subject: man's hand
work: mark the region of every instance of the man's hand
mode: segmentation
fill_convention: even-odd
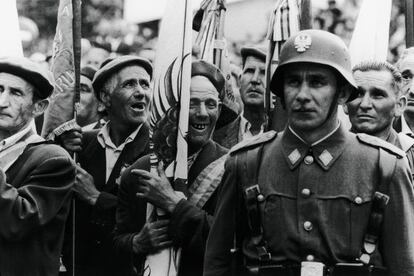
[[[67,150],[69,152],[80,152],[82,149],[82,130],[80,126],[76,124],[76,127],[70,130],[65,132],[61,135],[59,137],[61,146]]]
[[[172,213],[180,200],[184,198],[183,196],[176,193],[173,189],[165,174],[162,163],[161,161],[158,166],[158,175],[149,172],[144,170],[134,169],[130,172],[137,176],[138,184],[138,193],[135,195],[140,198],[144,198],[154,205],[170,213]]]
[[[169,220],[160,220],[151,223],[147,222],[139,233],[133,237],[133,251],[138,254],[142,254],[145,255],[156,252],[164,248],[166,248],[172,245],[172,241],[168,237],[168,233],[167,235]]]
[[[74,187],[74,190],[76,194],[80,199],[85,201],[89,204],[91,205],[95,205],[98,197],[99,197],[100,193],[96,188],[94,184],[94,180],[92,176],[78,165],[77,163],[76,170],[76,179]]]

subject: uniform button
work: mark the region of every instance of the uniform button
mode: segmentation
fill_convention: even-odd
[[[362,202],[362,198],[358,196],[357,196],[354,201],[356,204],[361,204]]]
[[[265,199],[263,195],[261,194],[260,193],[257,197],[258,202],[263,202]]]
[[[307,261],[311,261],[310,262],[315,260],[314,256],[312,255],[307,255],[306,258]]]
[[[301,193],[304,198],[308,198],[309,197],[311,193],[310,189],[306,188],[305,188],[303,189],[302,189]]]
[[[307,231],[311,231],[313,227],[312,223],[309,221],[305,221],[303,225],[305,230]]]
[[[313,156],[309,155],[304,158],[304,163],[308,165],[312,164],[314,161],[314,160]]]

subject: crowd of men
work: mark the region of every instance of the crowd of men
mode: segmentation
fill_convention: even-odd
[[[233,91],[239,91],[241,106],[235,120],[225,125],[216,124],[230,111],[224,106],[226,80],[221,70],[211,63],[193,58],[191,72],[188,144],[188,180],[186,185],[176,185],[165,173],[165,164],[159,162],[156,173],[151,170],[149,113],[152,93],[153,65],[146,57],[128,55],[111,57],[97,48],[85,55],[81,72],[81,91],[78,126],[48,141],[37,135],[35,121],[47,108],[54,86],[50,72],[27,58],[0,58],[0,218],[0,276],[57,275],[64,270],[69,275],[151,275],[146,262],[148,256],[167,248],[180,248],[177,276],[254,275],[313,275],[317,276],[358,275],[414,275],[414,192],[413,188],[414,146],[414,49],[408,48],[395,66],[384,61],[363,61],[352,68],[348,49],[340,38],[326,31],[304,30],[290,37],[281,50],[278,66],[271,78],[270,90],[279,99],[288,116],[284,132],[266,131],[268,115],[264,109],[266,48],[245,46],[240,50],[243,61],[233,84]],[[337,115],[341,104],[353,127],[346,129]],[[160,219],[148,215],[148,202],[165,213]],[[78,157],[76,164],[69,155],[75,151]],[[74,79],[66,78],[67,86],[73,85]],[[70,209],[72,197],[76,208]]]

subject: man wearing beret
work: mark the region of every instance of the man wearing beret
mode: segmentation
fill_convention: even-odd
[[[233,147],[227,161],[214,222],[210,230],[205,257],[204,276],[250,275],[375,276],[414,275],[414,194],[410,170],[404,151],[374,136],[350,133],[338,120],[338,105],[351,101],[359,95],[352,73],[349,52],[344,42],[337,36],[322,30],[303,30],[290,37],[281,48],[280,59],[270,85],[271,91],[281,98],[288,115],[288,125],[283,133],[269,131],[251,140]]]
[[[169,246],[182,249],[178,269],[178,276],[193,276],[202,275],[203,260],[206,240],[217,201],[217,195],[216,188],[220,182],[227,150],[211,140],[211,137],[220,113],[222,100],[224,96],[224,78],[220,70],[210,63],[203,61],[193,61],[192,66],[190,92],[190,103],[188,145],[188,158],[189,164],[188,185],[180,189],[186,197],[181,196],[175,192],[166,176],[162,163],[158,168],[158,175],[149,172],[150,164],[149,155],[141,158],[125,171],[121,183],[117,213],[117,222],[115,234],[115,245],[118,251],[129,254],[129,259],[133,261],[139,275],[147,268],[143,267],[146,256]],[[146,222],[146,209],[147,201],[168,213],[168,219],[158,220],[154,222]]]
[[[149,111],[149,103],[152,91],[151,85],[152,65],[148,60],[134,56],[123,56],[113,59],[96,72],[92,85],[97,97],[104,105],[108,114],[108,123],[99,130],[86,131],[83,134],[77,130],[62,134],[60,138],[66,149],[79,152],[79,166],[77,172],[75,188],[75,193],[79,199],[76,203],[75,248],[75,275],[119,275],[124,267],[121,263],[122,259],[117,257],[112,246],[112,233],[115,222],[115,212],[121,171],[148,152],[149,129],[146,123]],[[66,249],[65,258],[65,266],[71,271],[71,254]]]
[[[229,148],[245,139],[250,138],[262,132],[266,118],[264,106],[265,82],[265,71],[266,51],[259,47],[242,47],[241,52],[243,65],[241,74],[239,78],[241,99],[243,103],[243,112],[235,121],[216,130],[214,134],[214,140],[224,147]]]
[[[0,225],[0,275],[9,276],[47,276],[58,275],[59,267],[59,259],[62,247],[65,224],[70,207],[71,191],[75,178],[75,165],[66,151],[55,145],[47,143],[35,132],[33,119],[44,112],[48,104],[47,97],[53,92],[53,85],[49,79],[48,73],[31,61],[25,58],[0,58],[0,216],[2,221]]]

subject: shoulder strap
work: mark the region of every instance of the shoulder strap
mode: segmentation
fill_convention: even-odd
[[[388,152],[381,148],[379,150],[379,172],[380,176],[378,186],[373,198],[372,206],[366,233],[364,237],[363,245],[359,259],[363,264],[369,264],[371,256],[377,248],[378,242],[380,236],[384,213],[389,200],[388,190],[396,165],[397,156]]]
[[[271,256],[267,249],[267,245],[263,237],[263,230],[261,218],[261,206],[265,199],[260,190],[258,183],[258,177],[263,151],[264,143],[259,146],[242,152],[237,160],[237,169],[241,176],[241,186],[245,201],[248,226],[251,232],[253,244],[255,245],[259,259],[259,264],[270,260]]]

